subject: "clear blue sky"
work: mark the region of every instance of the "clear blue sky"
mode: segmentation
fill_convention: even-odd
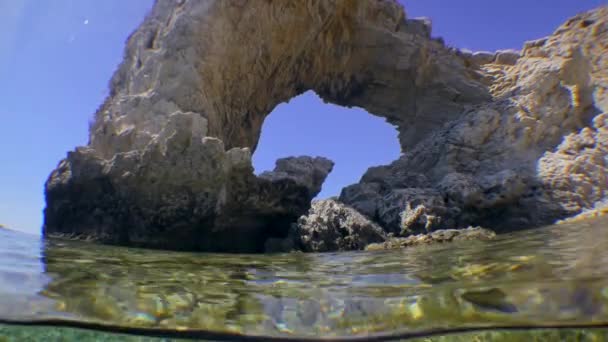
[[[68,150],[87,143],[88,122],[106,95],[108,81],[121,58],[125,39],[140,22],[152,4],[152,0],[0,0],[0,222],[23,231],[39,233],[44,205],[43,186],[49,173]],[[277,108],[267,119],[258,151],[254,157],[257,171],[272,168],[276,158],[292,155],[322,155],[333,159],[337,165],[321,193],[323,197],[337,194],[342,186],[356,182],[367,167],[389,162],[399,155],[395,130],[382,120],[355,109],[347,109],[324,104],[311,92]],[[520,48],[524,41],[548,35],[567,18],[581,11],[607,4],[607,0],[525,0],[499,1],[477,0],[404,0],[409,17],[429,16],[434,22],[434,35],[443,36],[450,45],[475,50],[494,50],[504,48]]]

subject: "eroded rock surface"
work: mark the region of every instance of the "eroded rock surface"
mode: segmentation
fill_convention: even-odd
[[[333,199],[314,201],[308,214],[303,216],[298,220],[294,234],[295,245],[304,251],[311,252],[319,252],[361,250],[368,244],[380,242],[386,240],[386,234],[382,228],[355,210]]]
[[[363,1],[339,0],[250,1],[234,0],[157,0],[150,14],[128,40],[124,60],[110,82],[110,95],[97,112],[90,131],[90,144],[70,152],[51,175],[46,185],[45,235],[70,234],[106,242],[162,248],[220,251],[262,251],[268,239],[283,239],[288,233],[290,224],[307,211],[332,165],[327,159],[305,157],[278,161],[276,171],[255,177],[250,158],[258,142],[263,121],[275,106],[311,89],[326,101],[341,105],[361,107],[398,127],[403,156],[389,166],[371,168],[358,183],[343,190],[340,200],[379,224],[386,232],[405,235],[477,224],[497,230],[536,226],[578,213],[608,198],[607,154],[608,72],[608,9],[604,8],[575,17],[547,38],[527,43],[522,50],[474,53],[446,47],[441,40],[432,38],[428,19],[410,19],[395,0]]]
[[[485,103],[472,105],[462,112],[460,118],[447,122],[388,166],[369,169],[359,183],[343,189],[340,199],[380,223],[390,232],[422,233],[441,228],[463,227],[479,225],[499,230],[510,230],[537,226],[590,209],[608,197],[608,137],[606,128],[608,107],[608,8],[601,9],[576,16],[557,30],[553,36],[526,44],[519,57],[515,51],[501,52],[495,54],[460,52],[471,68],[478,67],[494,99]]]
[[[496,235],[493,231],[479,227],[470,227],[465,229],[453,229],[439,230],[426,234],[421,234],[404,237],[392,237],[381,243],[373,243],[366,246],[365,250],[371,251],[391,249],[411,247],[412,246],[451,242],[456,241],[479,240],[489,240],[494,239]]]
[[[275,171],[265,173],[260,177],[254,176],[249,148],[234,148],[226,151],[222,140],[206,136],[206,120],[195,113],[173,113],[168,119],[162,130],[144,149],[117,154],[110,160],[102,159],[93,148],[79,148],[69,153],[67,157],[51,175],[47,183],[47,207],[45,211],[45,234],[66,236],[117,244],[188,250],[243,252],[263,252],[266,239],[286,236],[291,223],[308,210],[311,200],[320,192],[320,186],[333,167],[333,162],[323,158],[299,157],[278,160]]]

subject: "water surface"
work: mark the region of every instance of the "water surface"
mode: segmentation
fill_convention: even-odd
[[[387,251],[321,254],[232,255],[183,253],[123,248],[60,240],[48,240],[4,230],[0,231],[0,320],[24,320],[59,319],[134,327],[182,330],[198,329],[255,335],[296,337],[361,336],[394,332],[469,326],[562,325],[608,323],[608,219],[604,218],[503,235],[492,241],[467,241]],[[533,334],[553,339],[592,340],[608,337],[603,330],[549,331],[539,332],[510,332],[492,331],[475,335],[482,340],[523,339]],[[0,325],[0,335],[15,341],[20,334],[54,334],[58,336],[76,335],[76,330],[22,328]],[[454,335],[432,339],[440,341],[465,341],[470,335]]]

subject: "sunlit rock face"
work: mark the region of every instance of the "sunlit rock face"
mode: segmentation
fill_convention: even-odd
[[[343,204],[332,199],[314,201],[308,214],[302,216],[294,226],[293,238],[295,247],[307,252],[321,252],[355,250],[363,250],[368,244],[386,241],[386,234],[382,228],[355,210]]]
[[[368,169],[359,183],[343,189],[340,199],[377,221],[389,231],[402,234],[424,232],[436,229],[477,225],[503,230],[527,228],[549,223],[559,218],[568,217],[599,205],[608,197],[608,27],[608,7],[573,17],[550,37],[526,43],[518,58],[512,51],[501,51],[494,54],[460,52],[467,66],[478,68],[492,96],[492,100],[468,106],[457,119],[445,122],[390,165]]]
[[[286,237],[289,225],[306,212],[334,163],[322,158],[298,157],[278,161],[276,171],[254,176],[250,157],[258,142],[263,121],[275,106],[311,89],[325,100],[344,106],[358,106],[398,127],[403,156],[391,165],[369,169],[358,184],[346,188],[339,199],[376,221],[387,231],[398,234],[479,224],[514,228],[534,225],[579,212],[606,197],[606,94],[606,8],[574,19],[550,38],[527,44],[522,52],[470,53],[446,47],[440,39],[432,39],[429,21],[410,19],[395,0],[365,1],[335,0],[266,1],[262,0],[157,0],[150,14],[128,40],[124,60],[110,82],[110,95],[99,109],[90,130],[90,145],[73,150],[51,175],[46,185],[45,235],[64,234],[111,243],[175,249],[248,252],[262,251],[267,239]]]

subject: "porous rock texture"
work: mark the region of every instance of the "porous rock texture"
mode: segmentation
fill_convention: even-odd
[[[460,52],[465,64],[483,76],[484,83],[492,96],[491,100],[467,106],[456,119],[444,122],[416,144],[405,149],[401,157],[391,165],[372,168],[365,173],[360,182],[343,190],[340,199],[379,223],[390,232],[408,234],[431,231],[436,229],[480,225],[498,230],[513,230],[551,223],[560,218],[571,216],[598,205],[608,196],[608,9],[604,7],[572,18],[550,37],[527,43],[517,59],[512,52],[499,52],[495,54]]]
[[[306,252],[321,252],[355,250],[363,250],[368,244],[386,241],[387,236],[383,229],[355,210],[333,199],[314,201],[308,214],[303,216],[298,220],[294,234],[295,246]]]
[[[435,231],[425,234],[411,235],[407,237],[392,237],[381,243],[374,243],[368,244],[364,250],[371,251],[402,248],[413,246],[443,243],[455,241],[482,240],[489,240],[494,239],[496,235],[493,231],[479,227],[470,227],[465,229],[448,229]]]
[[[359,1],[343,0],[157,0],[150,14],[128,40],[124,60],[110,82],[110,95],[94,116],[88,145],[69,153],[47,180],[44,233],[92,237],[102,242],[163,248],[220,251],[262,251],[267,240],[287,236],[290,224],[306,212],[333,164],[326,159],[305,157],[280,160],[275,171],[255,177],[251,163],[264,119],[275,106],[311,89],[329,103],[361,107],[397,126],[403,155],[391,165],[371,168],[357,184],[344,188],[339,200],[374,220],[387,232],[405,234],[480,224],[490,228],[509,229],[539,225],[577,213],[607,197],[608,60],[608,10],[604,8],[575,17],[548,38],[529,43],[519,52],[472,53],[447,47],[442,40],[432,38],[429,20],[409,19],[396,0]]]

